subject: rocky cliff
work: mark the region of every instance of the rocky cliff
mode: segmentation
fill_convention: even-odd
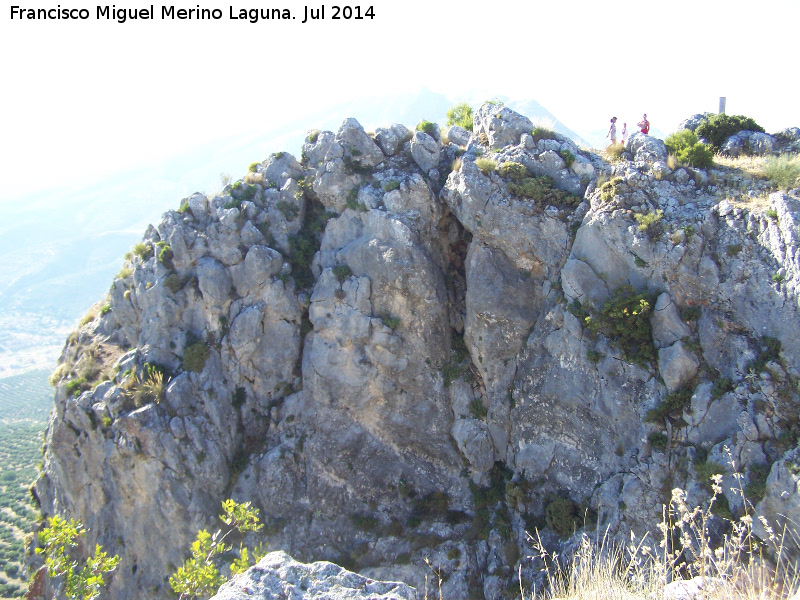
[[[310,132],[299,161],[287,153],[273,154],[216,197],[194,194],[147,231],[97,311],[69,339],[62,355],[42,474],[33,488],[43,511],[82,518],[92,539],[123,558],[110,586],[110,598],[171,598],[166,578],[182,563],[198,528],[214,528],[221,500],[230,497],[257,505],[268,526],[258,540],[303,560],[329,560],[370,577],[424,586],[427,559],[442,570],[444,596],[499,598],[521,570],[527,589],[537,573],[525,532],[539,526],[547,544],[560,545],[575,529],[600,527],[622,537],[651,530],[672,487],[684,486],[698,503],[706,497],[706,474],[720,470],[734,482],[725,448],[756,491],[759,511],[769,518],[800,517],[797,459],[800,353],[800,201],[734,169],[669,169],[664,143],[640,134],[633,136],[621,161],[611,164],[500,105],[486,103],[476,114],[473,134],[457,128],[411,132],[399,124],[368,133],[352,118],[336,132]],[[736,514],[743,501],[726,487],[727,505]]]

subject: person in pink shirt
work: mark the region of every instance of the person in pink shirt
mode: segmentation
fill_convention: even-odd
[[[637,124],[640,128],[641,133],[648,134],[650,126],[650,124],[648,120],[647,119],[647,115],[645,114],[644,113],[642,121]]]

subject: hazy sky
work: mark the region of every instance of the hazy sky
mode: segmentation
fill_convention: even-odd
[[[177,3],[176,8],[221,8],[223,20],[161,20],[161,4],[154,4],[157,19],[123,23],[96,20],[96,0],[60,0],[61,8],[87,8],[92,17],[85,21],[11,21],[9,8],[14,4],[29,8],[57,7],[60,3],[35,0],[4,0],[0,22],[0,80],[3,84],[0,139],[1,201],[41,187],[82,182],[168,157],[222,136],[260,130],[343,101],[426,87],[453,97],[471,97],[475,91],[538,100],[568,127],[580,132],[604,129],[613,114],[632,125],[646,112],[655,128],[671,132],[680,120],[694,113],[717,110],[719,96],[727,96],[727,113],[750,115],[770,132],[800,124],[800,91],[795,30],[800,20],[800,0],[747,2],[693,0],[653,3],[633,1],[503,2],[463,3],[378,0],[360,7],[373,7],[374,19],[333,21],[333,4],[326,5],[326,20],[302,24],[305,5],[297,2]],[[255,22],[229,19],[229,9],[260,7],[290,8],[298,19]],[[149,7],[142,1],[115,3],[117,8]]]

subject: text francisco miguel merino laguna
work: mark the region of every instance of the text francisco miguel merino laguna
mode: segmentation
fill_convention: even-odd
[[[89,20],[93,14],[89,9],[63,7],[59,4],[56,8],[34,8],[18,6],[11,6],[11,20]],[[305,6],[301,23],[316,20],[325,20],[327,7],[327,18],[331,20],[361,20],[374,18],[374,11],[372,6],[321,5],[315,8]],[[133,20],[151,20],[158,17],[153,4],[148,8],[118,8],[114,5],[95,6],[95,20],[112,20],[121,23]],[[229,5],[228,20],[243,20],[254,24],[260,20],[294,20],[298,18],[287,8],[237,8]],[[199,4],[194,8],[179,8],[173,6],[161,6],[160,16],[161,20],[223,20],[224,12],[218,8],[201,8]]]

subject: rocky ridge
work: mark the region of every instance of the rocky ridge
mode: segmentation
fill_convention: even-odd
[[[109,587],[113,598],[169,598],[167,578],[183,561],[197,529],[211,527],[226,496],[258,505],[267,525],[259,541],[304,560],[328,560],[375,579],[399,580],[421,589],[428,571],[424,559],[442,568],[444,597],[497,597],[513,589],[520,564],[526,589],[540,572],[524,531],[539,527],[547,544],[562,546],[583,523],[609,529],[621,538],[651,530],[672,487],[686,487],[696,503],[707,497],[704,474],[720,470],[732,488],[731,458],[761,495],[757,511],[771,520],[800,517],[797,499],[798,383],[800,376],[800,203],[796,194],[776,193],[730,169],[669,169],[663,142],[637,133],[627,142],[628,159],[612,164],[502,106],[488,103],[476,111],[474,133],[456,128],[412,132],[398,124],[368,134],[351,118],[337,132],[311,132],[299,160],[286,153],[273,154],[215,198],[194,194],[148,231],[95,317],[71,336],[64,350],[42,473],[33,490],[44,512],[81,518],[95,541],[123,560]],[[742,498],[725,492],[731,512],[741,511]]]

